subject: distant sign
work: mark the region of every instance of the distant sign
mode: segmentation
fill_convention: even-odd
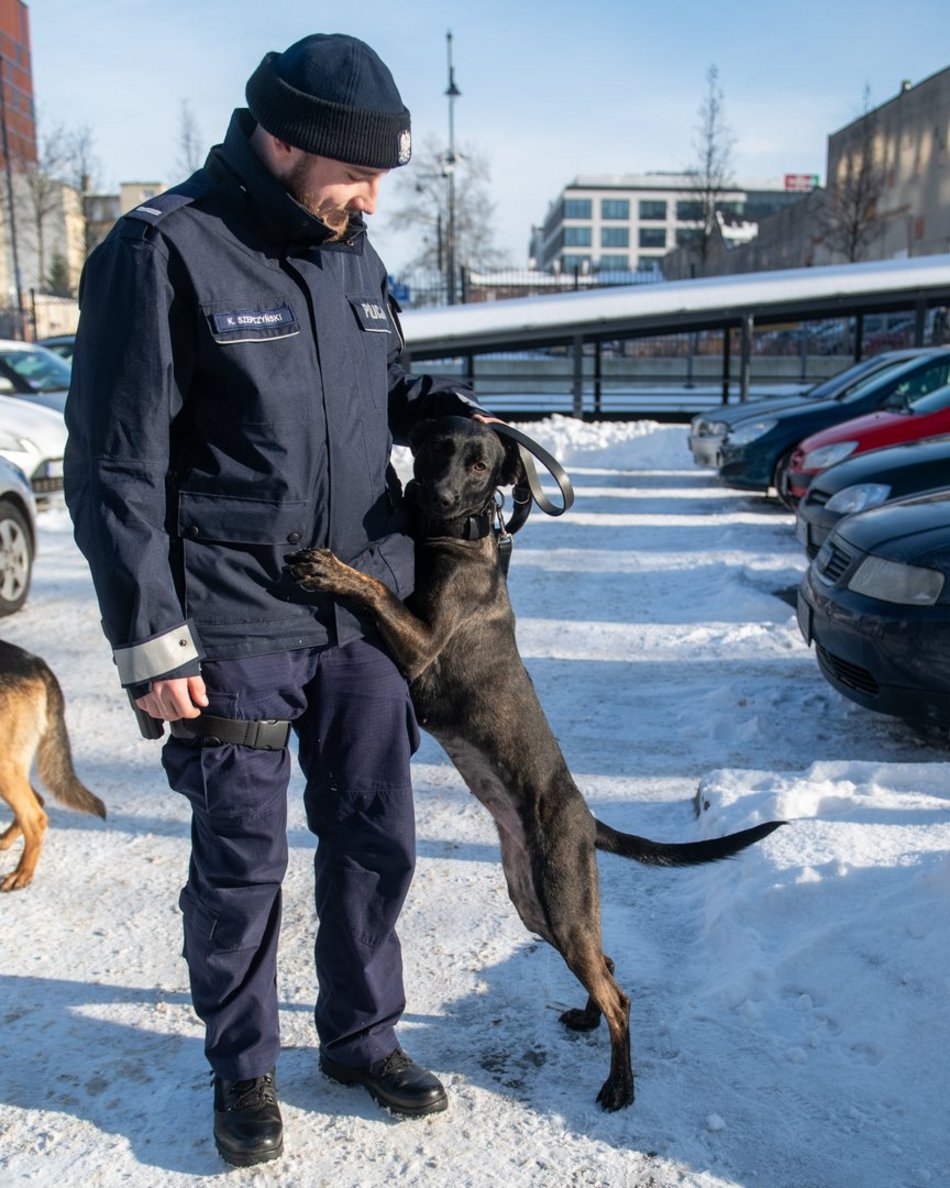
[[[784,177],[784,187],[786,191],[810,191],[817,188],[819,184],[819,176],[812,174],[786,174]]]

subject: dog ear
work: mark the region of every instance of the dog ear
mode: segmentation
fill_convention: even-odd
[[[407,436],[408,442],[411,450],[414,454],[420,445],[432,430],[435,423],[434,419],[430,418],[413,425],[409,430]]]
[[[524,468],[521,461],[517,443],[509,440],[502,440],[505,454],[498,481],[500,486],[516,485],[525,479]]]

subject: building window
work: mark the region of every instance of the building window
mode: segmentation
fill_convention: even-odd
[[[565,219],[590,219],[592,216],[592,199],[576,199],[568,198],[564,200],[562,217]]]
[[[629,256],[618,254],[606,254],[601,256],[598,262],[598,271],[625,272],[629,270]]]
[[[667,202],[658,200],[641,200],[639,203],[639,219],[642,221],[665,221],[667,216]]]
[[[702,201],[690,200],[679,200],[676,206],[676,216],[679,221],[689,222],[702,221],[704,218],[704,209]]]
[[[601,218],[605,220],[628,220],[630,216],[630,204],[628,199],[601,199]]]
[[[566,226],[564,229],[564,245],[571,247],[587,247],[591,246],[592,240],[592,232],[590,226]]]
[[[577,271],[582,273],[586,273],[590,271],[591,258],[586,255],[565,254],[561,258],[562,271],[571,272]]]
[[[639,246],[642,248],[666,248],[666,228],[649,228],[641,227],[639,230]]]
[[[640,273],[660,273],[661,261],[659,257],[639,257],[637,263],[637,271]]]
[[[701,229],[681,229],[676,230],[676,243],[678,247],[693,247],[702,241],[703,233]]]
[[[629,246],[629,228],[625,227],[601,227],[601,246],[611,248],[625,248]]]

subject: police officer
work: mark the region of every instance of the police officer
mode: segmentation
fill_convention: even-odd
[[[204,1025],[214,1087],[214,1137],[222,1157],[238,1166],[278,1157],[284,1141],[274,1073],[279,1048],[276,965],[286,838],[289,731],[297,735],[308,825],[318,839],[315,861],[317,1000],[315,1010],[322,1071],[340,1082],[364,1085],[376,1100],[398,1114],[426,1115],[446,1108],[444,1086],[401,1051],[394,1028],[405,1006],[396,922],[415,866],[409,760],[419,741],[405,682],[366,620],[328,595],[305,594],[283,569],[286,552],[322,545],[404,597],[412,587],[413,555],[389,458],[393,440],[404,443],[411,424],[431,415],[480,413],[459,383],[406,373],[384,268],[367,239],[364,216],[373,213],[382,176],[410,159],[410,118],[387,68],[369,46],[349,36],[316,34],[264,58],[245,88],[249,108],[235,111],[224,142],[192,178],[125,215],[87,263],[81,291],[82,311],[67,411],[66,497],[79,545],[89,562],[120,681],[150,716],[171,724],[162,755],[170,785],[188,799],[192,812],[192,855],[180,902],[193,1004]]]

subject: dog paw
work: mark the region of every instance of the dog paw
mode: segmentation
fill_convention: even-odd
[[[335,592],[339,590],[348,569],[330,550],[321,548],[301,550],[285,556],[288,571],[303,589],[313,592]]]
[[[565,1026],[574,1031],[584,1032],[595,1030],[599,1025],[601,1017],[600,1011],[591,1012],[586,1009],[577,1008],[564,1011],[560,1016],[560,1020]]]
[[[605,1111],[612,1112],[628,1107],[634,1102],[634,1092],[633,1083],[625,1080],[620,1083],[608,1078],[599,1092],[596,1099]]]

